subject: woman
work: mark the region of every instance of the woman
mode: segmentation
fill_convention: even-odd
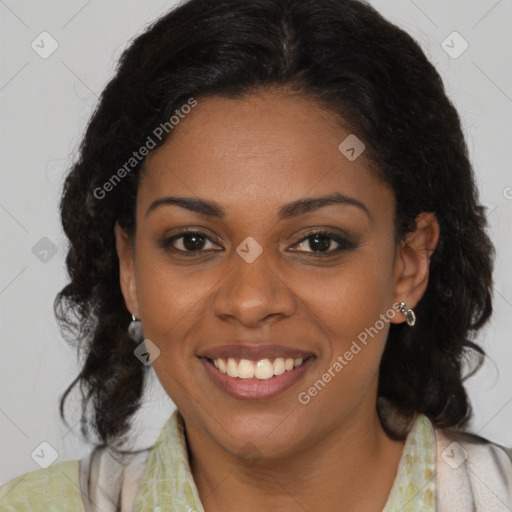
[[[485,352],[471,340],[491,315],[493,247],[486,234],[485,212],[480,204],[457,112],[446,96],[441,79],[412,38],[357,0],[191,0],[157,21],[123,53],[117,73],[107,87],[86,131],[79,158],[66,179],[61,206],[63,228],[70,241],[67,265],[71,280],[56,299],[56,316],[81,344],[86,357],[80,374],[61,399],[61,414],[67,394],[79,382],[83,395],[83,433],[97,435],[96,450],[80,461],[68,461],[12,479],[0,492],[2,510],[53,510],[217,511],[246,510],[401,511],[512,510],[512,462],[506,449],[464,431],[472,414],[462,380],[463,358],[474,354],[480,364]],[[138,407],[150,364],[176,408],[152,448],[135,453],[119,451]]]

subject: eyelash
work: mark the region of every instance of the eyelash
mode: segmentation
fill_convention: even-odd
[[[315,257],[327,257],[345,250],[353,249],[357,246],[348,240],[328,231],[322,230],[318,230],[308,233],[293,245],[299,245],[314,237],[316,235],[320,235],[328,238],[340,245],[336,249],[322,252],[316,251],[293,251],[295,252],[311,254]],[[166,250],[173,253],[178,253],[187,257],[196,257],[209,250],[202,249],[195,251],[190,251],[179,249],[172,247],[173,242],[186,236],[187,235],[194,235],[202,237],[211,242],[215,243],[206,233],[199,230],[185,230],[167,239],[163,240],[161,246]],[[221,251],[215,250],[212,252],[219,252]]]

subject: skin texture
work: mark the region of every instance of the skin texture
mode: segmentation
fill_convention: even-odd
[[[382,428],[376,410],[378,367],[389,329],[389,323],[305,406],[296,399],[326,372],[362,331],[371,326],[396,302],[404,301],[413,309],[426,289],[430,257],[438,241],[439,226],[433,213],[420,214],[416,230],[400,242],[393,238],[395,199],[391,189],[371,173],[364,154],[350,162],[337,148],[350,133],[339,117],[305,98],[278,90],[261,92],[241,99],[198,98],[198,104],[174,130],[166,143],[148,156],[137,196],[135,240],[131,240],[117,224],[115,230],[122,289],[128,309],[142,321],[144,333],[162,352],[152,364],[162,385],[185,419],[191,469],[206,511],[263,510],[382,511],[393,484],[404,442],[390,440]],[[267,400],[243,401],[228,396],[211,382],[196,354],[219,345],[236,344],[238,339],[254,345],[263,340],[312,352],[316,359],[300,380],[282,394]],[[353,205],[330,205],[294,218],[277,221],[277,212],[283,204],[302,198],[328,195],[336,191],[363,202],[369,213]],[[145,214],[154,200],[171,195],[214,200],[227,211],[224,219],[210,218],[174,205],[160,206]],[[163,248],[161,243],[187,227],[206,232],[202,255],[187,257]],[[325,229],[343,238],[345,231],[354,247],[322,257],[309,235]],[[250,235],[264,250],[256,260],[248,264],[235,250]],[[176,249],[185,250],[183,238],[173,241]],[[333,251],[340,245],[333,239],[325,250]],[[390,321],[405,322],[402,314],[397,312]]]

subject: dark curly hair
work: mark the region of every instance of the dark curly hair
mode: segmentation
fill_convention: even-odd
[[[197,100],[212,95],[234,98],[270,88],[291,90],[339,114],[364,143],[376,174],[393,189],[396,198],[395,233],[398,240],[413,228],[418,213],[435,212],[440,225],[440,241],[431,259],[429,285],[416,310],[418,322],[412,329],[403,324],[391,325],[380,368],[378,393],[407,417],[423,412],[436,427],[461,430],[471,418],[471,407],[463,385],[465,364],[476,358],[478,363],[470,374],[481,366],[486,353],[471,339],[491,316],[493,247],[486,233],[486,217],[478,195],[459,116],[445,92],[441,78],[412,37],[388,21],[366,3],[356,0],[190,0],[169,12],[136,37],[122,55],[113,78],[105,88],[88,125],[77,158],[65,180],[60,209],[62,224],[70,243],[66,261],[70,280],[55,298],[55,313],[67,340],[76,345],[82,358],[81,371],[59,400],[62,420],[66,397],[78,382],[82,397],[81,434],[89,441],[92,430],[104,445],[114,449],[124,441],[130,428],[130,419],[140,406],[148,369],[133,354],[134,347],[126,332],[130,319],[119,284],[119,264],[115,246],[114,227],[116,220],[132,237],[135,230],[135,206],[143,159],[105,195],[97,192],[146,140],[156,127],[168,121],[175,111],[192,97]]]

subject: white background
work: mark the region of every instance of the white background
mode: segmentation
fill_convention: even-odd
[[[3,49],[0,76],[1,162],[0,225],[2,245],[0,264],[0,318],[1,336],[0,379],[0,483],[17,475],[39,468],[30,455],[45,440],[58,454],[57,462],[79,458],[90,449],[79,439],[78,402],[68,402],[72,430],[63,425],[58,414],[58,398],[79,371],[75,354],[62,338],[54,319],[52,306],[55,295],[65,283],[64,260],[67,242],[60,228],[57,208],[62,182],[101,90],[114,73],[115,63],[130,39],[142,31],[147,24],[173,7],[174,2],[159,0],[113,0],[105,2],[79,0],[27,2],[0,0],[0,34]],[[443,77],[448,93],[461,114],[484,205],[489,206],[489,220],[498,255],[495,274],[495,312],[491,323],[479,339],[490,357],[484,368],[466,383],[474,408],[473,431],[512,448],[512,355],[510,335],[512,328],[512,221],[511,124],[512,114],[512,87],[510,63],[512,8],[511,0],[376,0],[371,2],[383,15],[410,33],[420,44]],[[151,445],[174,407],[155,378],[142,413],[137,414],[137,428],[146,434],[139,446]],[[470,44],[467,50],[455,60],[440,45],[455,30]],[[58,49],[45,60],[30,47],[44,30],[58,42]],[[44,264],[31,250],[45,236],[56,246],[57,253]]]

